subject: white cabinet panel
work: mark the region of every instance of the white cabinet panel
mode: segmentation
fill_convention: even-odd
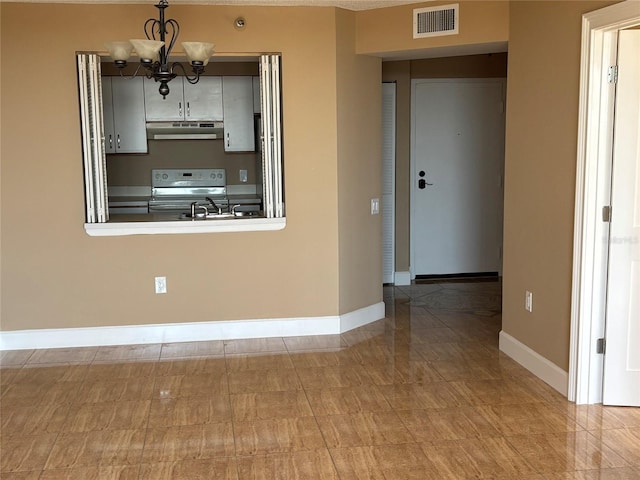
[[[196,84],[191,84],[185,80],[183,85],[184,95],[184,119],[196,121],[223,121],[222,77],[216,76],[202,76]]]
[[[145,109],[142,78],[136,78],[130,79],[118,77],[102,77],[103,113],[105,128],[105,147],[106,153],[147,153],[147,144],[145,124]]]
[[[144,77],[144,93],[146,117],[146,121],[161,121],[184,120],[184,97],[182,81],[180,76],[169,82],[170,93],[164,98],[160,95],[158,90],[160,84],[154,80]]]
[[[253,114],[253,79],[249,76],[225,76],[223,79],[223,97],[224,119],[225,151],[230,152],[238,152],[255,151],[254,119]]]

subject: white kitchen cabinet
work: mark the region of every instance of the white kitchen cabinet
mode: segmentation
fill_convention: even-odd
[[[201,76],[197,84],[191,84],[185,80],[183,84],[185,107],[185,120],[200,121],[223,121],[222,77],[218,76]]]
[[[144,78],[144,89],[146,116],[146,121],[221,121],[223,116],[222,95],[222,79],[218,76],[202,76],[197,84],[191,84],[182,77],[177,77],[169,83],[170,92],[165,99],[158,93],[159,84],[152,79]]]
[[[255,151],[253,81],[251,76],[223,76],[223,83],[224,134],[225,151],[230,152],[242,152]]]
[[[120,77],[108,77],[102,77],[103,115],[104,119],[105,149],[106,153],[147,153],[147,146],[144,99],[142,78],[129,79]]]
[[[261,106],[260,83],[260,76],[253,76],[253,102],[254,114],[261,114]]]

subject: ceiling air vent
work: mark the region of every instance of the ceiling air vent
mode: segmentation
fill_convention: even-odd
[[[413,10],[413,38],[421,38],[435,36],[458,34],[458,18],[459,4],[452,4],[433,7],[421,8]]]

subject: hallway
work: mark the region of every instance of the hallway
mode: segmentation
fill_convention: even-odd
[[[495,479],[555,480],[640,479],[640,409],[575,406],[497,349],[501,320],[501,285],[498,281],[470,282],[425,283],[384,289],[387,318],[341,335],[2,352],[0,413],[1,427],[1,479],[14,479],[243,479]]]

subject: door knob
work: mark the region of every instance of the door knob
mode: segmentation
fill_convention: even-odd
[[[422,179],[419,179],[418,185],[419,189],[424,189],[426,185],[426,180]]]

